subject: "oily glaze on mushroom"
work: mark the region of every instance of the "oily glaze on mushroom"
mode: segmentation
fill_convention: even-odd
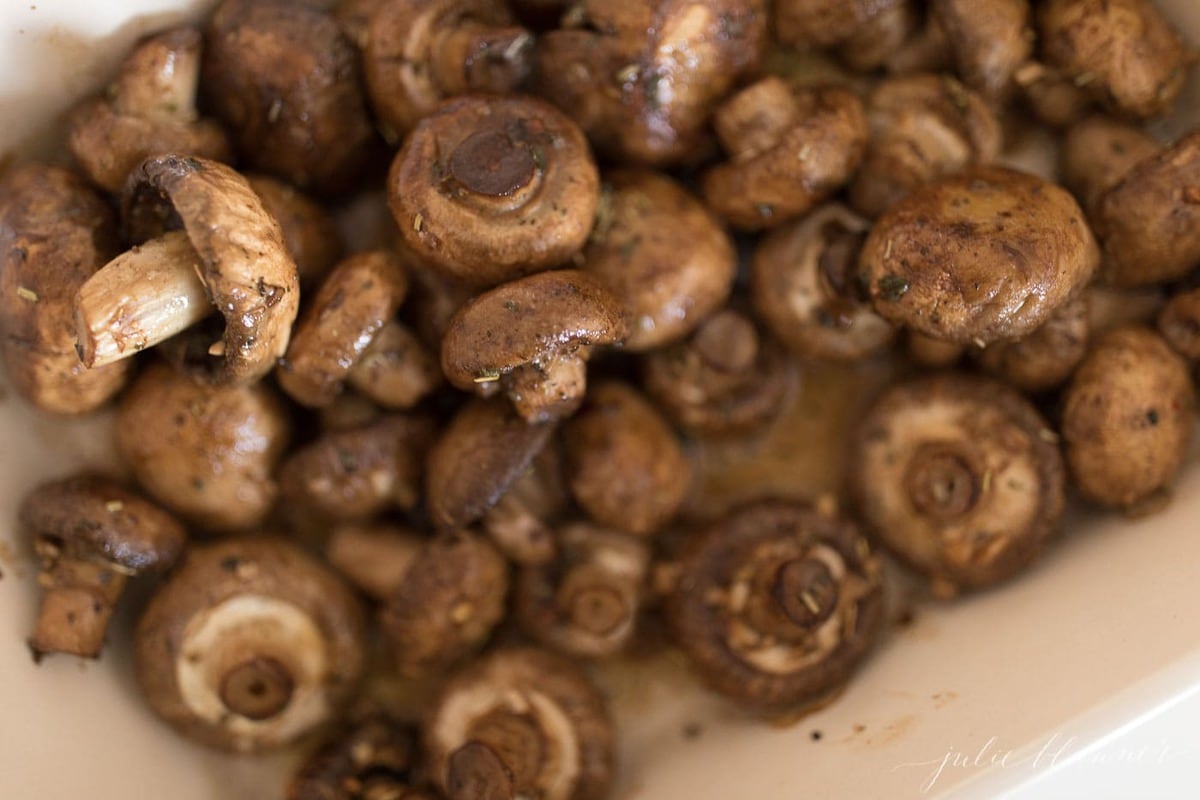
[[[1196,397],[1187,362],[1172,350],[1159,335],[1146,327],[1122,327],[1108,332],[1096,341],[1072,378],[1063,395],[1062,429],[1066,456],[1074,484],[1089,501],[1108,507],[1131,508],[1168,488],[1184,463],[1193,434]]]
[[[41,484],[23,499],[19,515],[21,525],[33,539],[33,551],[41,561],[38,583],[43,592],[38,620],[28,644],[37,659],[47,653],[66,653],[89,658],[99,657],[111,615],[130,577],[167,570],[185,547],[186,531],[166,511],[112,481],[97,477],[79,476]]]
[[[788,501],[762,501],[740,508],[698,533],[687,545],[680,559],[676,589],[667,599],[667,618],[675,642],[682,648],[701,677],[710,687],[737,703],[740,708],[763,714],[789,712],[819,703],[844,684],[872,646],[882,626],[882,566],[853,524]]]
[[[1059,526],[1063,511],[1065,472],[1055,433],[1028,401],[1005,385],[989,379],[944,372],[896,384],[875,401],[853,439],[848,478],[855,505],[868,533],[929,579],[934,593],[948,597],[960,590],[985,587],[1009,579],[1030,565]]]
[[[777,40],[785,46],[801,48],[834,49],[846,64],[861,71],[870,71],[883,66],[908,39],[917,26],[918,16],[915,4],[910,0],[776,0],[774,7],[774,33]]]
[[[119,251],[114,215],[105,201],[73,173],[59,167],[33,163],[11,170],[0,183],[0,335],[9,383],[31,404],[55,414],[79,414],[99,408],[121,389],[128,375],[128,364],[114,364],[91,370],[85,368],[75,350],[74,300],[76,291]]]
[[[153,710],[181,733],[208,746],[245,753],[282,746],[329,721],[349,699],[361,675],[364,657],[364,621],[358,601],[336,574],[292,544],[279,538],[234,538],[192,549],[181,565],[151,599],[136,628],[134,669],[142,694]]]
[[[1027,336],[1017,339],[995,341],[976,353],[977,362],[986,370],[1017,389],[1031,393],[1047,391],[1064,383],[1072,374],[1086,352],[1088,339],[1088,306],[1086,294],[1081,294],[1061,307],[1040,327]]]
[[[533,648],[507,648],[488,654],[455,673],[426,715],[422,733],[430,777],[448,800],[535,797],[545,800],[600,800],[608,795],[614,767],[614,731],[603,696],[579,667],[564,657]]]

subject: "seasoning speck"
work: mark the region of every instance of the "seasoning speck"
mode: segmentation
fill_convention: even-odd
[[[880,278],[877,284],[880,295],[884,300],[891,302],[899,301],[910,289],[910,285],[909,281],[897,275],[888,274]]]
[[[21,299],[35,303],[39,301],[39,295],[34,291],[23,286],[18,286],[16,293]]]
[[[821,731],[815,729],[810,732],[810,739],[813,741],[820,741],[823,735]]]
[[[121,511],[124,507],[123,502],[118,500],[114,500],[105,502],[105,507],[108,512],[113,513]]]

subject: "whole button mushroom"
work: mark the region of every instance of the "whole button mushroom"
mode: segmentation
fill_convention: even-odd
[[[340,263],[327,277],[295,327],[286,352],[275,373],[281,388],[303,406],[320,407],[327,405],[339,394],[353,369],[365,359],[366,352],[386,323],[394,317],[408,291],[408,280],[400,259],[388,251],[371,251],[352,255]]]
[[[382,0],[369,16],[364,53],[364,70],[369,96],[388,140],[398,141],[445,98],[473,92],[506,95],[516,91],[528,76],[532,66],[533,34],[514,22],[506,4],[485,0]]]
[[[272,476],[290,438],[290,425],[283,405],[272,391],[262,384],[248,387],[217,387],[199,383],[163,363],[153,363],[143,370],[123,397],[116,418],[117,448],[141,485],[153,498],[195,525],[216,531],[243,530],[259,524],[270,510],[278,490]]]
[[[1156,333],[1143,327],[1123,327],[1107,332],[1095,342],[1063,393],[1062,429],[1066,455],[1074,483],[1087,500],[1106,507],[1132,508],[1167,489],[1184,463],[1194,430],[1195,391],[1186,362]]]
[[[473,298],[452,317],[442,342],[441,367],[448,381],[456,387],[489,397],[502,389],[523,419],[531,423],[564,417],[578,408],[586,389],[586,359],[591,346],[620,344],[628,331],[617,300],[594,277],[576,270],[560,270],[534,275],[505,284]]]
[[[194,28],[182,26],[143,40],[124,60],[118,76],[105,95],[85,102],[71,113],[66,144],[76,161],[91,180],[109,192],[118,193],[132,170],[147,157],[163,153],[181,153],[223,162],[232,161],[232,148],[225,133],[216,121],[198,116],[195,103],[203,43],[200,32]]]
[[[1091,220],[1097,219],[1104,198],[1109,189],[1116,185],[1138,164],[1162,150],[1162,145],[1141,127],[1100,115],[1092,115],[1080,121],[1067,130],[1060,149],[1060,169],[1063,184],[1075,195]]]
[[[664,166],[694,159],[704,149],[711,110],[738,80],[756,71],[768,42],[766,2],[756,0],[586,0],[564,15],[562,28],[543,34],[538,43],[537,73],[540,93],[564,110],[581,125],[598,148],[618,161]]]
[[[674,431],[649,401],[627,384],[612,382],[599,385],[590,391],[580,412],[566,424],[564,431],[567,481],[573,495],[586,512],[597,522],[643,536],[655,533],[668,523],[683,503],[691,484],[691,470]]]
[[[38,620],[29,645],[36,659],[47,653],[66,653],[88,658],[98,658],[111,616],[129,578],[145,573],[163,572],[173,564],[186,543],[186,531],[165,511],[118,484],[102,478],[78,476],[39,485],[22,500],[19,516],[21,524],[33,538],[33,550],[42,561],[38,582],[43,591]]]
[[[977,362],[986,370],[1016,388],[1029,393],[1043,392],[1058,387],[1070,377],[1086,352],[1089,332],[1087,295],[1081,294],[1056,311],[1042,326],[1023,338],[997,341],[976,353]]]
[[[1048,0],[1038,5],[1038,30],[1042,56],[1049,65],[1056,67],[1112,112],[1128,117],[1145,118],[1158,116],[1169,111],[1184,85],[1189,58],[1185,44],[1179,34],[1150,0]]]
[[[716,436],[740,433],[759,427],[775,417],[782,408],[794,382],[794,373],[782,349],[775,340],[760,333],[750,319],[737,311],[726,309],[711,316],[685,341],[646,355],[642,371],[646,391],[666,412],[675,423],[691,434]]]
[[[1027,400],[1005,385],[990,379],[944,372],[896,384],[875,401],[854,437],[848,470],[851,493],[868,533],[929,579],[934,593],[951,597],[959,591],[989,586],[1011,578],[1030,565],[1059,526],[1064,508],[1065,472],[1055,433]]]
[[[1002,144],[1002,133],[999,122],[982,97],[948,76],[919,74],[888,79],[877,84],[865,103],[871,138],[863,162],[849,189],[850,202],[857,211],[869,217],[877,217],[917,187],[944,175],[952,174],[972,164],[989,163],[999,155]]]
[[[329,721],[348,702],[360,679],[364,662],[364,619],[358,600],[335,573],[289,542],[271,537],[233,538],[192,549],[179,567],[151,599],[135,629],[134,669],[142,694],[154,711],[181,733],[208,746],[247,753],[283,746]]]
[[[328,210],[284,181],[263,174],[249,174],[244,177],[262,202],[268,214],[279,223],[285,248],[296,264],[300,283],[304,291],[316,286],[341,258],[343,245],[336,225]]]
[[[785,46],[799,48],[835,49],[839,57],[852,68],[863,71],[871,71],[884,65],[908,40],[917,26],[917,10],[912,0],[777,0],[774,6],[774,31],[776,39]]]
[[[981,94],[992,106],[1003,106],[1015,89],[1015,72],[1028,61],[1033,49],[1034,34],[1031,27],[1030,0],[931,0],[930,13],[944,33],[959,74],[965,84]]]
[[[46,411],[61,414],[80,414],[99,408],[121,389],[127,378],[129,364],[115,364],[92,370],[83,367],[75,350],[74,296],[79,287],[118,251],[115,217],[106,203],[76,175],[58,167],[33,163],[13,169],[0,184],[0,330],[3,357],[11,385],[29,402]]]
[[[416,256],[453,280],[476,286],[488,286],[563,264],[583,247],[591,231],[599,200],[599,176],[583,134],[575,123],[544,101],[522,96],[495,97],[467,96],[444,102],[416,126],[395,158],[388,177],[390,207],[406,244]]]
[[[1166,304],[1159,315],[1157,321],[1158,330],[1164,338],[1178,353],[1191,360],[1200,360],[1200,289],[1194,288],[1178,292]]]
[[[749,711],[774,715],[820,704],[841,687],[870,650],[883,624],[882,565],[853,524],[792,503],[766,500],[736,510],[693,537],[679,560],[677,589],[668,597],[667,620],[675,642],[683,649],[701,677],[710,687]]]
[[[640,611],[645,599],[651,552],[645,543],[627,534],[584,523],[575,523],[561,527],[557,532],[560,548],[558,559],[546,565],[526,567],[519,572],[515,587],[514,616],[527,634],[542,645],[568,655],[587,658],[613,655],[626,647],[634,637]]]
[[[347,383],[361,395],[387,409],[410,409],[443,383],[443,376],[437,358],[407,326],[395,320],[387,320],[363,352],[362,357],[347,375]]]
[[[736,256],[731,238],[709,210],[680,185],[666,176],[646,171],[620,170],[605,174],[606,194],[595,229],[578,266],[598,279],[621,301],[631,329],[624,349],[639,353],[683,338],[708,315],[725,304],[729,296],[736,272]]]
[[[224,164],[192,157],[164,155],[145,160],[129,175],[122,204],[128,239],[141,243],[110,261],[79,288],[75,304],[79,357],[90,369],[122,360],[186,330],[218,310],[225,323],[222,338],[208,347],[206,360],[199,366],[205,377],[220,384],[250,384],[269,372],[286,349],[299,304],[298,269],[283,245],[281,230],[245,179]]]
[[[858,254],[869,224],[840,204],[830,204],[816,210],[802,220],[774,230],[759,242],[752,260],[750,284],[753,306],[773,334],[793,351],[809,358],[851,361],[862,359],[891,345],[896,329],[877,315],[863,296],[857,276]]]
[[[1031,333],[1088,283],[1099,262],[1099,249],[1077,203],[1066,191],[1035,176],[1002,167],[978,167],[919,188],[884,214],[871,230],[860,254],[860,269],[877,312],[886,319],[938,339],[982,346],[1001,338],[1017,338]]]
[[[351,188],[371,157],[376,139],[360,82],[357,54],[331,15],[314,4],[275,0],[223,0],[212,16],[206,30],[207,47],[203,58],[202,89],[212,111],[229,128],[242,161],[251,169],[280,177],[300,188],[334,194]]]
[[[435,784],[449,800],[534,797],[544,800],[600,800],[608,796],[614,768],[614,729],[603,695],[574,662],[549,652],[532,648],[510,648],[496,651],[468,665],[453,676],[427,714],[422,730],[427,768]]]
[[[794,92],[782,79],[772,76],[761,80],[731,96],[714,113],[713,123],[718,137],[730,160],[708,169],[701,178],[702,195],[709,207],[739,230],[753,231],[776,226],[802,215],[831,196],[850,180],[862,159],[869,134],[861,100],[849,90],[833,87],[810,89]]]

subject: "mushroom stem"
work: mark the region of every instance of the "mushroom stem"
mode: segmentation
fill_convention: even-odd
[[[121,360],[174,336],[210,315],[214,310],[205,285],[200,278],[200,258],[184,232],[174,231],[140,245],[118,256],[94,274],[80,288],[75,299],[77,350],[81,361],[90,369]]]
[[[528,364],[520,366],[504,377],[504,385],[516,411],[526,422],[537,423],[563,418],[573,413],[582,402],[586,389],[586,361],[578,356],[564,356],[558,359],[551,359],[543,366]]]
[[[430,52],[437,54],[431,65],[437,82],[448,96],[472,92],[507,94],[516,89],[529,75],[534,42],[533,36],[524,28],[517,26],[499,27],[476,23],[469,23],[444,31]]]
[[[200,69],[201,35],[194,28],[180,28],[156,37],[134,51],[126,62],[114,88],[114,105],[119,113],[160,122],[190,121],[196,118],[195,99]]]
[[[44,589],[37,624],[28,645],[37,656],[51,652],[65,653],[87,658],[96,658],[102,648],[111,613],[127,581],[127,577],[100,564],[62,558],[50,569],[41,573],[38,580]]]
[[[446,784],[449,800],[512,800],[516,797],[512,774],[496,752],[486,745],[477,741],[469,741],[453,752],[448,760]]]
[[[706,365],[721,372],[739,373],[751,368],[758,357],[759,346],[758,335],[750,321],[737,313],[722,311],[715,315],[700,327],[694,338],[694,345],[698,354]]]
[[[538,159],[527,144],[515,141],[504,130],[486,129],[476,132],[465,138],[450,154],[447,164],[451,177],[460,187],[478,198],[505,205],[522,203],[536,189],[539,172]]]
[[[264,656],[255,656],[235,666],[224,675],[220,687],[220,699],[230,711],[246,718],[257,721],[270,719],[281,713],[290,703],[295,687],[295,682],[289,669],[276,659]]]
[[[565,578],[559,590],[559,603],[573,625],[589,633],[600,636],[612,633],[631,617],[632,611],[626,593],[618,583],[618,578],[602,569],[586,564],[572,569]]]

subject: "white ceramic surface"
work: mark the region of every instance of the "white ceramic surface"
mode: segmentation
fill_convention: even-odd
[[[643,800],[963,797],[1195,797],[1200,783],[1200,626],[1200,469],[1194,456],[1167,512],[1145,520],[1083,519],[1031,573],[1010,586],[948,606],[920,605],[910,626],[893,631],[839,701],[786,729],[746,721],[699,691],[684,669],[672,664],[606,672],[621,730],[621,784],[616,796]],[[235,800],[278,797],[286,755],[258,761],[208,753],[179,738],[144,710],[129,674],[127,619],[118,625],[100,663],[56,657],[35,667],[24,644],[36,603],[32,566],[12,522],[17,499],[37,480],[80,467],[110,464],[106,420],[56,420],[27,409],[0,381],[0,749],[0,798],[11,800],[170,798],[177,800]],[[3,0],[0,4],[0,151],[45,144],[35,138],[73,99],[102,84],[114,59],[141,33],[200,12],[207,0]],[[1200,41],[1200,4],[1193,0],[1159,0],[1196,43]],[[1195,79],[1182,106],[1200,111]]]

